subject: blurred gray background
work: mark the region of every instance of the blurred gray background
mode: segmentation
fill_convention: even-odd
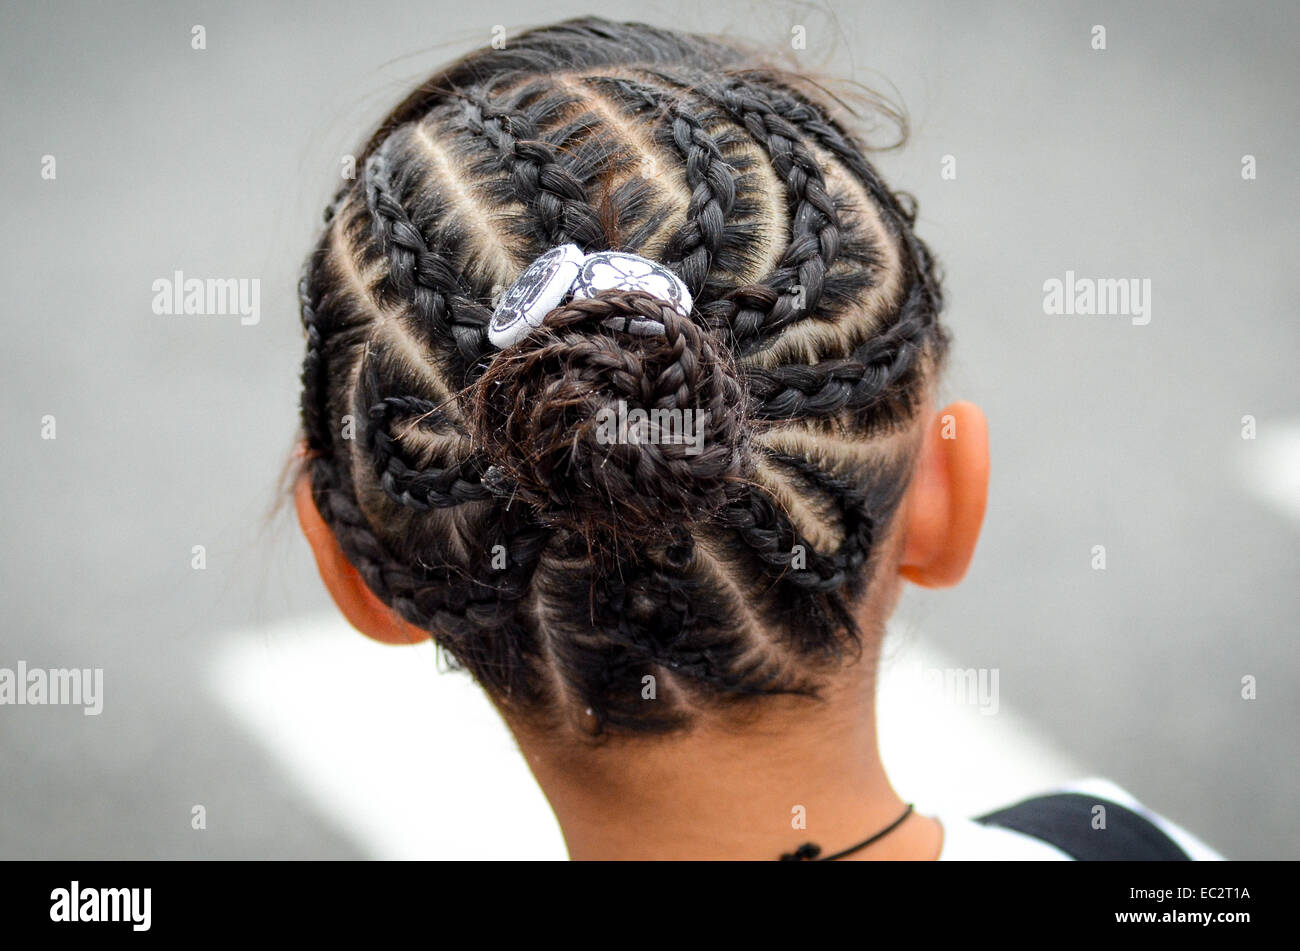
[[[910,144],[876,159],[889,182],[918,196],[920,232],[943,259],[955,347],[946,392],[982,403],[990,419],[995,465],[985,535],[968,580],[954,591],[908,595],[904,621],[961,666],[1000,668],[1002,694],[1058,747],[1235,858],[1300,856],[1297,787],[1300,409],[1297,232],[1300,8],[1288,3],[836,3],[602,3],[602,15],[738,36],[788,51],[792,25],[805,25],[808,39],[795,61],[861,81],[904,103],[913,123]],[[212,660],[224,637],[330,607],[288,511],[267,518],[295,431],[301,340],[293,285],[346,155],[379,116],[434,67],[507,31],[588,12],[581,4],[476,3],[4,4],[0,28],[3,321],[3,510],[0,666],[104,667],[106,711],[0,706],[0,857],[342,857],[366,854],[211,695]],[[261,278],[261,321],[154,315],[151,282],[179,268],[189,276]],[[1070,269],[1080,276],[1150,278],[1152,322],[1044,315],[1042,283]],[[191,802],[225,818],[200,836],[189,828]],[[1092,25],[1106,26],[1107,50],[1091,49]],[[192,25],[205,26],[207,50],[191,50]],[[195,544],[207,546],[207,570],[190,568]],[[1093,545],[1106,546],[1107,570],[1091,569]],[[1241,439],[1241,418],[1255,416],[1259,438]],[[56,157],[57,179],[41,179],[42,155]],[[1245,675],[1257,677],[1257,700],[1240,698]],[[942,156],[956,158],[956,180],[940,178]],[[1245,154],[1256,156],[1258,179],[1241,178]],[[57,417],[57,439],[40,438],[45,415]]]

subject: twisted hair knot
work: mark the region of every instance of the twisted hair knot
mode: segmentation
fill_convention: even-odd
[[[605,291],[592,298],[567,302],[548,314],[539,330],[497,355],[471,392],[470,426],[487,461],[500,471],[512,499],[533,506],[543,522],[591,536],[632,533],[642,537],[663,535],[670,526],[707,519],[725,505],[747,465],[743,393],[732,357],[713,336],[663,301],[641,291]],[[618,317],[660,323],[663,335],[629,332],[606,324]]]

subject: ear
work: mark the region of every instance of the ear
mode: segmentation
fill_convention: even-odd
[[[333,532],[320,515],[313,498],[310,477],[305,472],[297,481],[294,492],[296,510],[301,528],[312,549],[321,578],[334,601],[347,620],[360,632],[378,641],[389,644],[413,644],[429,639],[430,633],[409,623],[397,615],[373,593],[344,554]]]
[[[939,588],[955,585],[964,577],[974,554],[986,507],[990,464],[987,421],[979,407],[969,402],[956,402],[937,413],[927,424],[916,468],[904,502],[907,521],[903,555],[899,571],[904,578],[922,587]]]

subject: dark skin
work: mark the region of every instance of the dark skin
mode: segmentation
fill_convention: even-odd
[[[858,662],[847,665],[829,681],[822,701],[771,697],[743,721],[725,722],[702,715],[687,734],[616,741],[596,746],[555,737],[505,710],[501,711],[558,819],[572,859],[772,859],[810,840],[829,854],[855,844],[894,821],[907,805],[890,785],[878,748],[874,697],[878,636]],[[977,405],[959,401],[927,417],[912,481],[886,540],[870,599],[859,608],[858,621],[865,632],[881,632],[907,581],[926,588],[951,587],[964,578],[979,539],[987,497],[989,473],[987,422]],[[309,483],[304,477],[295,488],[296,511],[327,589],[348,621],[367,636],[388,644],[416,643],[431,635],[398,617],[372,593],[346,558],[313,503]],[[936,819],[915,813],[887,836],[850,859],[936,859],[942,849],[943,829]],[[791,828],[794,808],[803,807],[806,828]]]

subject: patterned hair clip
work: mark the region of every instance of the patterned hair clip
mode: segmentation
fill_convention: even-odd
[[[607,290],[635,290],[645,292],[667,303],[684,316],[689,316],[693,302],[688,289],[676,274],[657,262],[628,252],[607,251],[584,255],[576,245],[566,244],[551,249],[538,257],[508,289],[495,308],[488,330],[489,341],[495,346],[503,349],[515,343],[540,325],[547,314],[568,298],[587,299]],[[649,318],[616,316],[604,321],[605,325],[626,332],[643,335],[665,334],[662,323]]]
[[[566,244],[552,248],[538,257],[505,292],[495,309],[488,328],[489,341],[496,347],[503,349],[513,344],[541,325],[543,318],[567,297],[586,257],[576,245]]]

